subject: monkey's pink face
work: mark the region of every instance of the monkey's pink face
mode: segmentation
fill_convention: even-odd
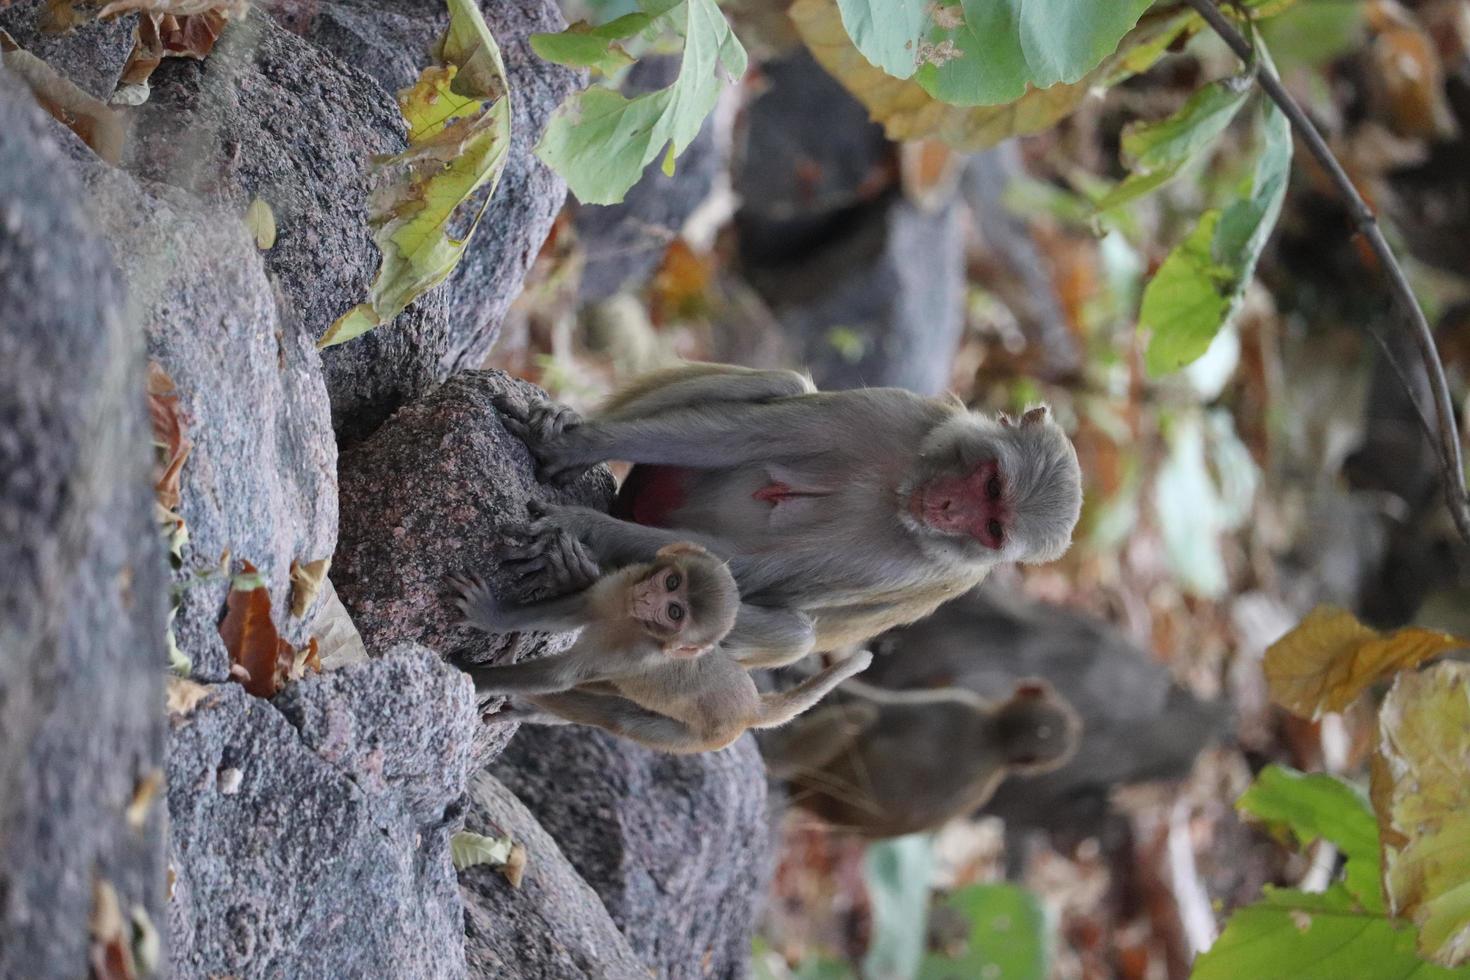
[[[966,474],[941,473],[914,488],[908,499],[908,511],[915,520],[942,533],[969,536],[986,547],[998,551],[1004,548],[1012,521],[1010,506],[1006,500],[1004,475],[997,461],[990,460],[981,463]]]
[[[676,656],[694,656],[704,649],[698,646],[681,646],[673,642],[685,631],[688,621],[687,580],[677,566],[659,566],[649,575],[632,586],[630,597],[630,613],[656,638],[664,642],[665,650]]]

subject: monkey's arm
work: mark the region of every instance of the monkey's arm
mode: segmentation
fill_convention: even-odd
[[[675,753],[689,753],[701,751],[706,747],[697,734],[684,723],[647,710],[623,698],[600,695],[577,690],[535,696],[533,700],[538,707],[570,722],[594,726],[660,751]]]
[[[577,538],[602,566],[617,567],[652,560],[658,551],[668,545],[688,540],[705,546],[707,540],[698,535],[644,526],[616,518],[588,507],[553,505],[537,502],[533,510],[538,519],[532,524],[532,533],[542,533],[544,523],[563,529]]]
[[[532,695],[564,691],[590,679],[584,660],[569,652],[510,665],[476,666],[467,669],[478,695],[511,694]]]
[[[761,717],[752,727],[773,728],[784,724],[812,707],[841,682],[871,665],[872,655],[868,650],[859,650],[846,659],[835,663],[786,691],[762,694],[760,698],[762,706]]]
[[[791,726],[762,736],[761,745],[768,770],[777,778],[787,780],[821,769],[855,744],[878,721],[879,711],[876,705],[864,703],[834,705],[816,710]]]

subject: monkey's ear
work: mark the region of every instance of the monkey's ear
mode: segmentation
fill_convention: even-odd
[[[1045,405],[1040,405],[1027,410],[1023,415],[1020,423],[1024,426],[1031,425],[1043,422],[1048,418],[1048,407]]]
[[[665,653],[669,656],[681,659],[692,659],[706,653],[711,647],[703,645],[671,644],[665,647]]]
[[[1042,699],[1050,695],[1050,685],[1043,680],[1035,678],[1028,678],[1017,683],[1013,692],[1013,697],[1017,699]]]
[[[1007,413],[1002,412],[998,414],[998,421],[1002,427],[1010,428],[1015,426],[1015,419]]]

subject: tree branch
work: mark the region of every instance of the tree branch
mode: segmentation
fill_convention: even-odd
[[[1431,445],[1437,442],[1447,506],[1462,538],[1470,544],[1470,497],[1465,482],[1460,442],[1448,384],[1428,323],[1399,264],[1382,233],[1374,215],[1312,122],[1284,87],[1269,66],[1260,64],[1255,76],[1264,92],[1286,116],[1294,131],[1325,171],[1344,201],[1359,232],[1364,236],[1388,278],[1393,301],[1408,327],[1423,362],[1435,408],[1437,431],[1428,429],[1426,416],[1420,412]],[[1251,64],[1252,46],[1212,0],[1183,0],[1194,9],[1244,63]],[[1414,402],[1414,391],[1406,386],[1407,396]]]

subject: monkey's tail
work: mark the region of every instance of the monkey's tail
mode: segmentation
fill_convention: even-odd
[[[872,658],[871,652],[861,650],[844,660],[830,666],[783,692],[765,693],[761,695],[762,710],[760,720],[751,727],[762,729],[773,728],[782,725],[811,708],[841,682],[867,668]]]

